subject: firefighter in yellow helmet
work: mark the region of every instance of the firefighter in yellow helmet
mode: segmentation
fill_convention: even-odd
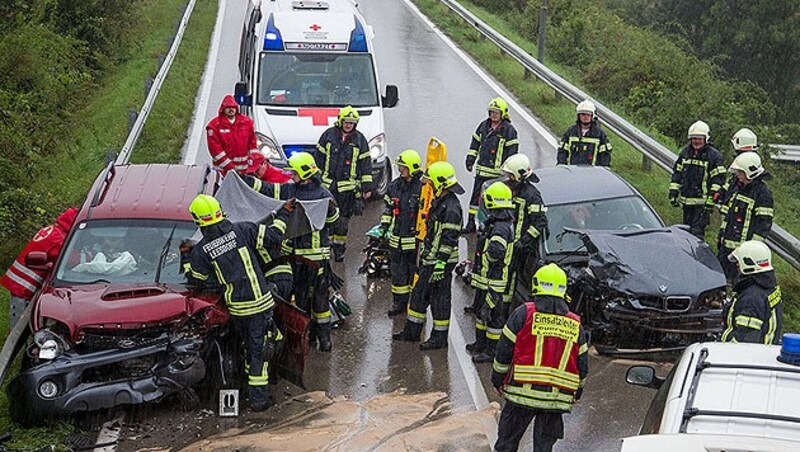
[[[194,221],[200,228],[203,238],[189,250],[184,259],[184,271],[190,283],[224,288],[223,295],[238,335],[245,345],[250,409],[260,412],[268,407],[268,377],[269,363],[266,354],[266,343],[278,334],[271,317],[275,302],[259,265],[263,254],[274,248],[279,247],[284,235],[289,212],[293,209],[294,201],[289,199],[279,210],[270,224],[257,224],[250,222],[231,222],[227,219],[218,201],[212,196],[200,194],[190,203],[189,210]]]
[[[454,167],[448,162],[441,161],[432,164],[425,173],[425,179],[433,185],[434,197],[426,222],[427,234],[420,250],[419,278],[412,291],[404,329],[392,336],[394,340],[416,342],[420,341],[428,307],[430,304],[433,318],[433,329],[429,339],[419,345],[421,350],[433,350],[447,347],[447,341],[450,322],[451,300],[451,285],[453,269],[458,261],[459,252],[458,248],[462,217],[462,208],[457,195],[463,194],[464,190],[457,181]]]
[[[340,210],[339,218],[331,230],[331,238],[334,260],[343,261],[350,217],[362,215],[365,199],[371,198],[372,188],[372,168],[369,144],[364,135],[356,128],[360,118],[358,111],[352,106],[346,106],[340,110],[337,120],[334,126],[327,129],[320,137],[314,157],[319,168],[323,185],[332,193]]]
[[[612,148],[605,133],[596,121],[596,105],[587,99],[579,103],[576,108],[577,116],[576,124],[572,125],[565,133],[559,145],[557,153],[557,165],[585,165],[610,166]]]
[[[689,144],[681,151],[674,165],[668,195],[670,202],[673,206],[681,206],[683,211],[683,224],[689,225],[691,233],[704,240],[705,230],[710,221],[710,211],[719,198],[726,172],[720,152],[709,143],[710,135],[709,125],[702,121],[697,121],[690,126],[688,133]]]
[[[517,153],[519,143],[516,129],[511,123],[507,102],[499,97],[491,100],[488,106],[488,118],[480,123],[473,135],[466,159],[466,169],[471,172],[474,165],[476,169],[476,175],[470,200],[467,223],[463,231],[465,233],[474,233],[476,229],[475,218],[478,208],[482,186],[488,180],[502,176],[501,166],[507,158]]]
[[[399,176],[389,183],[384,200],[385,206],[381,221],[381,229],[388,238],[390,253],[389,257],[393,303],[387,315],[392,316],[406,312],[409,298],[412,289],[417,257],[417,219],[420,206],[420,198],[422,185],[421,178],[422,174],[421,157],[416,151],[410,149],[401,152],[396,161]]]
[[[493,385],[506,399],[502,411],[498,427],[498,438],[493,450],[500,452],[516,451],[520,440],[534,418],[533,438],[535,451],[550,451],[558,439],[563,438],[563,423],[562,414],[570,411],[574,403],[580,399],[585,380],[588,374],[588,351],[587,338],[579,316],[571,312],[565,299],[567,288],[567,277],[564,271],[555,264],[549,264],[540,268],[533,277],[532,290],[533,300],[518,307],[509,317],[497,347],[491,380]]]

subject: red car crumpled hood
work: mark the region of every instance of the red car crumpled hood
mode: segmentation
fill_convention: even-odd
[[[83,328],[140,328],[145,324],[152,326],[162,322],[167,322],[191,315],[207,307],[217,305],[217,298],[200,298],[191,296],[187,290],[179,286],[147,286],[94,284],[69,288],[50,288],[38,298],[37,313],[34,326],[37,330],[43,327],[44,318],[50,318],[68,325],[73,341],[77,333]]]

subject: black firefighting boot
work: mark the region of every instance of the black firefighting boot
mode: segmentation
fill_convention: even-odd
[[[333,244],[331,248],[332,248],[334,260],[336,262],[342,262],[344,259],[346,249],[345,245],[341,244]]]
[[[317,325],[317,336],[319,343],[319,352],[331,352],[332,348],[331,335],[331,323],[325,323]]]
[[[396,296],[393,300],[392,308],[391,306],[390,310],[386,314],[391,317],[399,314],[407,312],[407,299],[398,299]]]
[[[472,361],[475,363],[490,363],[494,361],[496,347],[498,340],[486,338],[486,345],[483,351],[478,355],[472,357]]]
[[[463,234],[471,234],[476,232],[475,218],[475,214],[469,214],[465,227],[461,230],[462,235]]]
[[[475,328],[475,335],[476,339],[475,342],[466,345],[466,350],[473,353],[480,354],[485,349],[486,345],[486,341],[485,330]]]
[[[442,349],[448,347],[448,331],[443,331],[433,330],[429,339],[419,345],[420,350],[426,351],[429,350]]]
[[[407,320],[402,331],[393,334],[392,337],[393,340],[401,341],[418,342],[421,340],[421,335],[423,327],[423,323],[415,323]]]
[[[317,323],[312,321],[309,326],[309,332],[308,330],[309,340],[309,346],[314,347],[316,347],[318,335],[317,330],[318,330]]]
[[[484,293],[476,289],[472,304],[463,308],[464,314],[475,314],[479,312]]]

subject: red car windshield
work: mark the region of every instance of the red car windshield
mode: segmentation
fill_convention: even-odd
[[[168,220],[98,220],[79,223],[65,248],[55,273],[56,280],[62,283],[83,284],[99,282],[132,284],[145,283],[155,283],[158,275],[158,283],[179,284],[186,282],[180,271],[180,260],[179,245],[182,239],[193,236],[197,229],[193,222]]]

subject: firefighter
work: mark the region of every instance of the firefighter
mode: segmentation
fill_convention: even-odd
[[[724,181],[726,171],[720,152],[709,144],[709,127],[704,121],[697,121],[691,125],[688,131],[689,144],[681,151],[674,165],[668,195],[670,202],[673,206],[683,206],[683,224],[690,226],[690,232],[702,240],[705,234],[705,230],[710,221],[710,212],[720,195],[720,190]]]
[[[343,260],[346,248],[345,243],[347,238],[349,218],[362,215],[365,200],[371,197],[372,171],[369,145],[363,134],[356,129],[360,116],[357,110],[351,106],[346,106],[340,110],[334,127],[328,128],[320,137],[314,157],[321,172],[322,183],[333,195],[339,207],[339,219],[333,227],[331,233],[334,258],[338,263]]]
[[[36,235],[32,238],[0,279],[0,284],[10,291],[10,306],[9,329],[13,329],[27,305],[41,286],[59,256],[62,246],[78,213],[77,209],[69,208],[59,215],[55,223],[39,230]],[[46,254],[47,261],[44,265],[33,268],[28,265],[27,258],[31,252],[42,252]]]
[[[329,302],[329,262],[331,251],[331,244],[329,230],[339,217],[339,210],[332,195],[322,184],[314,157],[307,152],[299,152],[291,156],[288,163],[291,171],[294,184],[285,185],[279,188],[290,190],[289,194],[280,196],[292,196],[299,200],[328,200],[327,214],[325,224],[321,230],[308,233],[285,242],[283,246],[283,253],[303,258],[305,262],[294,262],[293,269],[296,300],[298,307],[312,314],[314,321],[311,327],[311,335],[312,343],[318,341],[320,352],[330,352],[332,348],[331,335],[331,314]]]
[[[757,152],[758,148],[758,142],[757,137],[753,131],[747,128],[742,128],[735,133],[731,141],[736,157],[743,152]],[[730,193],[730,188],[736,185],[736,176],[731,174],[723,184],[720,190],[719,195],[715,201],[721,204],[727,203],[728,193]]]
[[[288,201],[277,212],[270,225],[247,222],[232,223],[227,219],[218,201],[212,196],[199,194],[188,207],[193,219],[200,228],[203,238],[188,251],[188,259],[184,260],[184,270],[190,283],[206,285],[212,282],[224,287],[224,296],[235,329],[244,342],[246,354],[245,370],[248,376],[249,404],[251,411],[264,411],[269,405],[267,390],[269,364],[267,354],[268,341],[277,335],[272,318],[274,301],[264,275],[257,263],[264,252],[279,247],[285,232],[288,214],[293,208],[293,201]]]
[[[549,264],[540,268],[534,275],[532,287],[533,301],[527,302],[515,309],[508,319],[497,347],[491,380],[493,385],[506,399],[499,422],[498,437],[494,450],[499,452],[516,451],[521,438],[535,416],[533,451],[551,451],[556,441],[563,437],[563,423],[562,414],[570,411],[574,403],[580,399],[588,370],[588,355],[587,336],[582,326],[580,317],[570,311],[565,298],[567,287],[567,277],[564,271],[555,264]]]
[[[765,181],[771,179],[771,175],[765,170],[758,154],[754,152],[743,152],[736,157],[730,167],[736,178],[736,182],[726,197],[726,201],[720,209],[722,219],[718,239],[718,257],[729,282],[736,276],[736,268],[728,259],[729,254],[743,242],[750,240],[763,240],[771,229],[773,218],[773,196]]]
[[[475,165],[476,173],[469,205],[469,216],[463,233],[472,233],[476,232],[475,218],[478,208],[482,186],[487,180],[502,176],[501,166],[506,159],[518,152],[518,144],[517,131],[511,123],[507,102],[499,97],[491,100],[488,106],[488,118],[481,122],[473,135],[466,159],[466,169],[471,172]]]
[[[733,300],[725,306],[725,327],[721,340],[725,342],[746,342],[768,344],[779,344],[781,336],[783,306],[781,302],[781,294],[771,262],[771,252],[767,245],[760,241],[752,240],[743,243],[730,254],[729,258],[738,267],[739,279],[733,286]]]
[[[608,141],[605,133],[597,122],[595,105],[590,100],[584,100],[577,105],[577,121],[565,133],[559,145],[557,153],[557,165],[593,165],[610,167],[612,146]]]
[[[406,322],[403,330],[392,335],[393,340],[418,342],[422,333],[428,305],[431,306],[434,326],[430,338],[418,346],[422,350],[433,350],[447,347],[451,305],[451,283],[453,270],[458,260],[458,246],[463,212],[457,195],[464,194],[464,189],[458,184],[454,167],[448,162],[441,161],[429,165],[424,178],[433,185],[434,197],[426,222],[427,233],[420,252],[420,260],[419,279],[412,289]]]
[[[396,161],[397,168],[400,175],[388,185],[385,197],[385,208],[381,220],[381,228],[384,234],[388,234],[390,257],[391,290],[393,295],[393,303],[387,315],[393,316],[406,311],[416,269],[417,247],[417,220],[420,204],[420,197],[422,184],[421,179],[422,171],[420,155],[415,151],[411,149],[401,152]]]
[[[547,209],[543,202],[541,194],[534,184],[540,180],[532,170],[528,157],[523,154],[518,154],[508,159],[503,166],[503,171],[506,176],[506,182],[512,190],[515,213],[515,245],[510,286],[512,294],[516,283],[516,276],[518,272],[529,260],[529,255],[536,262],[539,258],[539,246],[541,241],[549,236],[548,223],[546,215]]]
[[[208,148],[211,155],[214,166],[220,169],[224,174],[230,171],[242,172],[246,170],[250,151],[258,148],[253,121],[248,117],[240,113],[238,105],[232,95],[226,95],[219,108],[218,116],[211,120],[206,127],[207,141]]]
[[[512,191],[504,182],[498,181],[488,187],[483,194],[484,204],[488,212],[488,216],[483,225],[478,246],[481,250],[480,276],[486,288],[478,291],[484,296],[483,301],[476,314],[476,342],[467,345],[467,351],[478,353],[471,359],[476,363],[485,363],[492,362],[497,344],[505,321],[506,310],[504,304],[509,297],[509,276],[514,244],[514,207]]]

